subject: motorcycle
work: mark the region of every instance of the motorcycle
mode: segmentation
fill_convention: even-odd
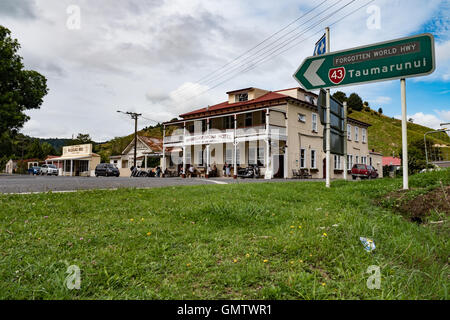
[[[241,178],[258,178],[260,174],[260,172],[258,166],[254,165],[247,166],[249,167],[239,169],[238,172],[237,176]]]
[[[131,177],[148,177],[148,173],[144,170],[139,170],[139,169],[135,167],[131,172]]]

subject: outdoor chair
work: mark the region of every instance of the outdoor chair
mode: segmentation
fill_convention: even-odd
[[[312,178],[312,174],[310,174],[308,169],[301,169],[300,172],[300,177],[304,179]]]

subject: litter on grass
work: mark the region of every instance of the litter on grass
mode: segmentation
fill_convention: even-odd
[[[369,252],[374,250],[376,247],[374,241],[371,239],[363,237],[360,237],[360,240],[364,246],[364,249]]]

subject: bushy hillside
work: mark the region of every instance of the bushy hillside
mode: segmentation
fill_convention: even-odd
[[[352,111],[349,117],[371,124],[368,130],[369,149],[375,149],[375,151],[381,152],[386,156],[392,156],[393,151],[397,157],[401,151],[401,120],[396,119],[380,114],[373,110],[365,110],[361,111]],[[416,140],[424,139],[424,134],[434,129],[408,122],[407,126],[408,144]],[[445,144],[450,146],[450,137],[443,133],[433,137],[434,143]]]

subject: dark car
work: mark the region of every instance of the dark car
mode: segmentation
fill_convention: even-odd
[[[352,177],[354,180],[359,177],[362,179],[374,179],[378,177],[378,173],[376,169],[373,167],[369,165],[363,164],[355,164],[352,168]]]
[[[41,172],[41,168],[38,166],[33,166],[28,169],[28,173],[31,175],[39,175]]]
[[[118,168],[116,168],[113,164],[105,163],[100,163],[102,164],[98,164],[95,169],[95,175],[96,177],[101,176],[114,176],[118,177],[120,176],[120,172]]]

